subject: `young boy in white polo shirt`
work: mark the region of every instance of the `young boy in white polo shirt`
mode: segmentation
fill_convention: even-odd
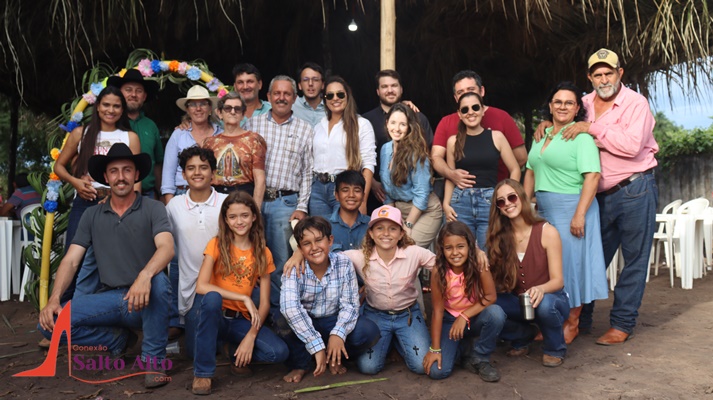
[[[176,251],[178,255],[179,282],[177,295],[178,301],[178,310],[185,327],[185,338],[186,354],[192,359],[194,355],[195,337],[200,304],[194,305],[197,278],[203,259],[203,252],[210,239],[217,235],[220,209],[227,194],[217,193],[211,185],[211,181],[216,168],[216,159],[212,150],[193,146],[186,149],[179,154],[179,164],[183,171],[183,178],[188,182],[189,190],[184,194],[173,197],[166,206],[176,244]]]

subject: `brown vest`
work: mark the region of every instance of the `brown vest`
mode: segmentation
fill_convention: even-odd
[[[517,279],[515,289],[515,294],[521,294],[531,287],[546,283],[550,280],[549,274],[547,254],[541,243],[542,233],[543,227],[546,222],[540,222],[533,225],[527,248],[523,259],[520,263],[516,277]]]

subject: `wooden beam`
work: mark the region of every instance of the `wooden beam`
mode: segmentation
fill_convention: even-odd
[[[381,70],[388,69],[396,69],[395,64],[395,29],[396,25],[395,0],[381,0],[381,31],[380,38],[381,42],[380,47],[380,66]]]

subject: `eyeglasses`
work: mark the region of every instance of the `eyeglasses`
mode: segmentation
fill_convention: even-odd
[[[335,96],[335,94],[338,99],[345,99],[346,97],[346,93],[342,91],[340,91],[335,93],[333,92],[326,93],[324,97],[328,100],[333,100]]]
[[[506,198],[508,203],[513,204],[517,202],[519,198],[517,194],[513,193],[511,193],[505,198],[498,198],[496,201],[496,206],[501,209],[505,207],[506,205]]]
[[[474,112],[479,112],[481,109],[481,105],[479,104],[474,104],[470,106],[470,109]],[[465,106],[459,109],[459,110],[461,114],[467,114],[469,110],[469,106]]]
[[[186,105],[186,107],[191,108],[205,108],[209,107],[211,103],[208,101],[191,101],[193,102],[188,102]]]
[[[227,113],[230,113],[241,114],[243,113],[242,108],[242,106],[232,106],[226,105],[228,106],[223,106],[222,110]]]
[[[562,108],[564,105],[564,108],[568,109],[573,108],[576,104],[576,102],[570,100],[568,101],[555,100],[550,103],[556,108]]]
[[[311,82],[314,83],[318,83],[323,80],[322,79],[321,77],[305,77],[301,79],[302,82],[307,83]]]

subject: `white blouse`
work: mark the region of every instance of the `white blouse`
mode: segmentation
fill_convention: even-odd
[[[347,169],[348,165],[346,155],[346,135],[343,125],[343,120],[340,120],[332,129],[331,133],[329,133],[329,123],[326,116],[315,127],[315,133],[313,141],[313,151],[314,159],[313,170],[317,173],[322,173],[337,174]],[[358,116],[359,134],[359,145],[362,162],[362,169],[366,168],[374,172],[376,163],[376,150],[374,130],[370,122],[366,119]]]

